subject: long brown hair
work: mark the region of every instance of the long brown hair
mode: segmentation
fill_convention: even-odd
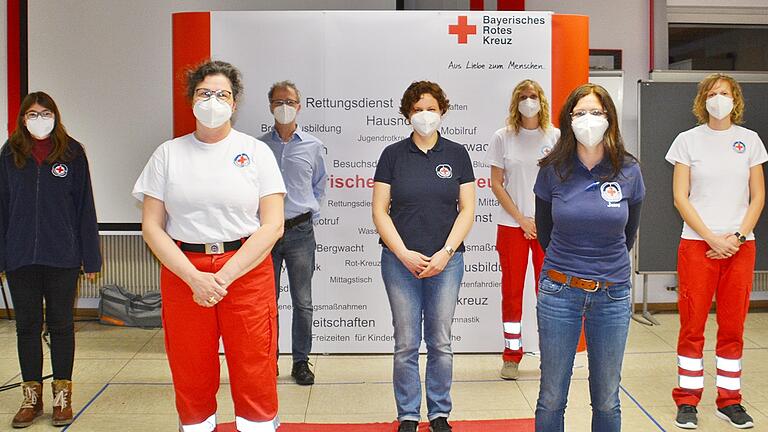
[[[610,175],[607,179],[615,179],[619,174],[627,159],[637,162],[635,157],[626,151],[619,129],[617,112],[614,104],[608,92],[600,85],[589,83],[580,86],[572,91],[565,103],[560,113],[559,122],[561,133],[560,138],[550,153],[539,161],[539,167],[553,165],[555,171],[563,182],[571,175],[573,167],[572,161],[576,154],[577,142],[572,127],[571,113],[580,99],[591,94],[596,95],[606,114],[609,125],[602,142],[610,161],[612,170]]]
[[[72,159],[74,155],[70,148],[69,143],[70,139],[61,121],[61,116],[56,104],[52,98],[44,92],[39,91],[27,94],[22,101],[17,118],[16,125],[16,129],[9,139],[10,150],[13,155],[15,165],[19,168],[24,167],[31,153],[34,141],[24,122],[25,116],[32,105],[37,104],[51,111],[54,115],[54,127],[50,135],[52,146],[51,154],[46,158],[46,162],[50,163],[57,160],[67,161]]]
[[[519,133],[522,123],[522,116],[517,108],[521,100],[521,92],[531,88],[537,95],[540,105],[540,110],[538,114],[539,124],[539,128],[546,131],[550,126],[549,104],[543,89],[539,83],[533,80],[525,79],[516,85],[511,98],[508,110],[509,114],[507,120],[507,126],[516,133]]]

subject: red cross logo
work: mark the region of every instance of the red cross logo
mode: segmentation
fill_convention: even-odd
[[[468,39],[468,35],[472,35],[477,34],[476,25],[468,25],[467,20],[467,16],[458,16],[458,24],[453,25],[449,25],[449,34],[453,34],[458,36],[458,44],[467,44]]]
[[[57,177],[66,177],[67,173],[68,173],[68,169],[66,165],[59,163],[53,166],[51,170],[52,174]]]
[[[250,159],[248,155],[244,153],[241,153],[236,156],[234,160],[234,164],[239,167],[244,167],[250,164]]]
[[[436,167],[436,173],[438,177],[443,178],[452,178],[452,168],[447,164],[441,164]]]
[[[746,149],[746,147],[744,143],[740,141],[736,141],[733,145],[733,149],[738,153],[744,153],[744,152]]]

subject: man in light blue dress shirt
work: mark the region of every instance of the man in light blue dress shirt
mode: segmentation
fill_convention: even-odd
[[[280,279],[283,261],[287,270],[292,303],[292,349],[293,365],[291,374],[298,385],[313,385],[315,377],[308,365],[312,342],[312,320],[313,310],[311,284],[315,266],[315,254],[316,244],[312,222],[319,217],[320,204],[325,194],[327,176],[323,155],[325,151],[323,143],[317,138],[300,130],[296,122],[296,115],[301,109],[300,93],[294,83],[286,80],[273,84],[268,93],[270,110],[275,118],[274,129],[259,138],[271,148],[279,165],[287,191],[285,198],[285,218],[284,235],[275,245],[272,252],[276,289],[278,297],[280,293]]]

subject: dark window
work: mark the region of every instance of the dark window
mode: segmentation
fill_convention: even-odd
[[[768,71],[768,26],[762,25],[681,24],[669,23],[669,69],[676,70],[713,70]]]

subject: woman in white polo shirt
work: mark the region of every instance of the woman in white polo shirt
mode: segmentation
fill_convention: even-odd
[[[752,428],[752,420],[741,404],[740,381],[744,323],[748,309],[755,262],[755,245],[753,231],[763,208],[765,191],[762,165],[768,158],[764,145],[756,133],[737,125],[743,123],[744,101],[740,86],[732,77],[722,74],[711,74],[699,83],[692,110],[701,125],[678,134],[665,158],[674,165],[673,190],[675,205],[684,221],[678,256],[680,331],[678,341],[678,387],[673,390],[673,398],[678,408],[676,426],[694,430],[697,426],[697,406],[701,398],[704,384],[703,354],[705,325],[714,295],[717,302],[717,316],[718,328],[716,350],[717,415],[738,428]]]
[[[548,102],[541,86],[535,81],[526,79],[517,84],[513,92],[509,107],[507,126],[496,131],[492,137],[485,160],[491,167],[492,190],[502,208],[498,220],[496,247],[502,272],[502,317],[505,342],[501,378],[511,380],[518,378],[518,366],[522,358],[521,327],[523,293],[530,250],[532,257],[536,282],[541,271],[544,258],[544,253],[537,239],[535,220],[535,198],[533,187],[539,170],[538,161],[549,153],[560,136],[560,130],[551,126]]]
[[[162,264],[161,285],[166,350],[172,374],[181,431],[210,432],[216,429],[216,395],[219,385],[218,340],[223,338],[235,411],[236,429],[243,432],[273,431],[278,427],[276,383],[276,303],[270,250],[283,233],[283,199],[285,188],[275,158],[265,143],[232,129],[230,118],[242,89],[239,71],[228,63],[212,60],[188,73],[187,91],[197,120],[195,132],[166,142],[155,151],[135,185],[133,193],[143,204],[142,230],[145,240]]]

